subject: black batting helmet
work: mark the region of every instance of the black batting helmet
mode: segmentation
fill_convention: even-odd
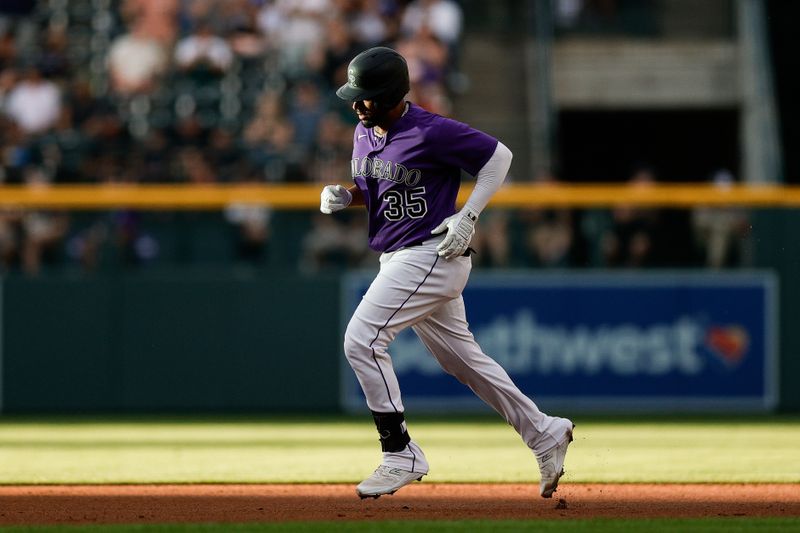
[[[335,92],[340,99],[351,101],[373,100],[385,107],[392,107],[401,101],[410,89],[408,69],[405,59],[394,50],[386,47],[374,47],[358,54],[349,64],[347,73],[349,81]]]

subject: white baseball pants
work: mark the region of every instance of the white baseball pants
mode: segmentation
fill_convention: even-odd
[[[519,390],[502,367],[482,351],[469,330],[461,294],[467,282],[471,268],[471,258],[459,257],[448,261],[438,256],[435,250],[441,236],[417,246],[383,254],[380,259],[380,271],[358,306],[347,327],[344,343],[345,354],[359,381],[370,409],[377,412],[404,412],[400,389],[387,348],[400,331],[410,325],[444,370],[472,389],[478,397],[496,410],[521,436],[524,441],[537,455],[564,441],[568,427],[561,418],[549,416],[540,411],[533,401]]]

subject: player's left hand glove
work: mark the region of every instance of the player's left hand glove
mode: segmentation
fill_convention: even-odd
[[[432,230],[431,234],[439,234],[447,229],[447,234],[437,248],[438,255],[448,260],[463,255],[467,248],[475,232],[475,224],[478,218],[477,214],[466,207],[459,212],[451,216],[444,219],[437,227]]]
[[[346,208],[352,201],[352,194],[343,185],[327,185],[322,189],[321,196],[320,211],[325,214],[329,214]]]

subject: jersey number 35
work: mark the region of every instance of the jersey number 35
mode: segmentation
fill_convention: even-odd
[[[406,217],[413,218],[422,218],[427,212],[427,204],[424,197],[425,193],[425,187],[418,187],[402,190],[390,190],[385,192],[383,196],[383,202],[387,203],[383,213],[386,219],[390,221],[397,221]]]

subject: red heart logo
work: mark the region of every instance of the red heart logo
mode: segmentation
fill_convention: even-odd
[[[749,336],[746,330],[740,326],[729,326],[725,327],[717,326],[713,326],[709,328],[706,337],[706,342],[721,359],[727,364],[731,366],[740,363],[744,356],[749,346]]]

